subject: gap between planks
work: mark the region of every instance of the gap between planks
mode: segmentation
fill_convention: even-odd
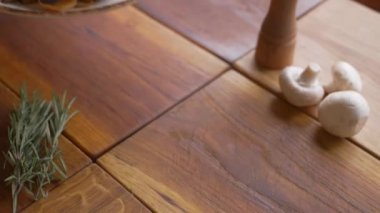
[[[216,57],[220,60],[226,63],[240,74],[269,92],[274,95],[279,99],[284,100],[283,98],[277,94],[267,86],[257,81],[245,73],[240,70],[236,63],[237,62],[256,49],[256,47],[250,49],[235,60],[231,62],[222,58],[204,46],[189,38],[177,30],[174,29],[167,24],[160,21],[156,19],[151,15],[143,10],[139,9],[137,6],[133,5],[134,9],[135,8],[148,17],[168,29],[192,43],[194,45],[202,49]],[[194,91],[187,96],[177,102],[172,106],[167,109],[162,113],[161,113],[133,132],[123,140],[119,141],[114,145],[100,154],[97,158],[98,158],[119,144],[123,141],[127,139],[154,121],[173,108],[187,99],[201,89],[205,87],[221,76],[224,73],[229,69],[223,71],[213,79],[207,82],[199,88]],[[353,139],[349,138],[344,138],[349,141],[369,154],[376,159],[380,161],[380,156],[378,156],[372,151],[363,146]],[[301,19],[306,16],[313,11],[327,2],[327,0],[322,0],[314,6],[297,18],[297,23]],[[320,123],[318,119],[306,113],[299,109],[300,108],[294,107],[299,111],[316,121],[319,125]]]
[[[81,172],[81,171],[86,169],[92,165],[96,164],[98,166],[115,181],[123,188],[127,190],[128,193],[130,193],[132,197],[133,197],[149,210],[152,212],[154,212],[151,208],[150,206],[149,206],[133,193],[128,189],[125,187],[113,176],[105,169],[99,164],[92,162],[94,163],[90,163],[71,175],[70,177],[57,184],[47,192],[49,193],[59,187],[60,187],[62,183],[68,181],[74,177],[76,175]],[[33,201],[33,202],[26,206],[20,209],[19,212],[22,213],[26,209],[38,201]],[[43,197],[42,199],[44,199]]]
[[[321,1],[316,4],[316,5],[305,12],[298,17],[297,16],[297,21],[298,23],[301,19],[327,2],[327,0],[321,0]],[[253,51],[255,51],[256,47],[254,47],[248,50],[248,51],[244,53],[239,57],[235,59],[235,60],[231,62],[227,62],[228,64],[236,70],[238,70],[235,66],[236,63],[240,60],[247,56],[247,55]],[[216,57],[221,58],[219,57],[215,55]],[[247,78],[250,79],[251,81],[251,78]],[[240,69],[239,72],[240,74]],[[255,80],[254,82],[256,83]]]
[[[236,61],[230,62],[223,58],[219,56],[215,53],[210,50],[206,47],[198,43],[194,40],[191,39],[177,30],[171,27],[167,24],[157,19],[148,13],[143,10],[139,8],[135,5],[131,5],[129,6],[133,7],[144,15],[150,19],[155,21],[156,22],[160,25],[169,30],[175,34],[183,38],[195,46],[203,50],[212,55],[218,59],[222,61],[228,65],[231,66]],[[250,51],[255,49],[254,47],[247,52],[248,54]],[[245,53],[241,56],[245,56],[247,54]]]
[[[96,163],[96,160],[103,155],[124,141],[131,137],[154,121],[158,119],[172,109],[178,105],[185,101],[190,97],[210,84],[216,80],[225,73],[232,68],[252,82],[258,85],[262,88],[270,92],[270,93],[283,100],[283,98],[278,95],[267,86],[262,84],[240,70],[240,69],[236,64],[236,62],[243,58],[252,51],[254,51],[255,47],[249,50],[241,56],[234,61],[230,62],[217,55],[213,52],[207,48],[193,40],[187,37],[181,33],[162,22],[156,19],[148,13],[140,9],[136,6],[132,5],[135,9],[139,11],[150,19],[153,20],[167,29],[190,42],[192,44],[202,49],[208,53],[214,56],[218,59],[226,63],[228,67],[205,83],[176,102],[174,104],[155,116],[144,124],[136,129],[126,136],[123,137],[114,144],[103,151],[99,155],[92,157],[81,147],[73,142],[76,141],[65,132],[63,134],[70,142],[76,146],[89,157],[92,161],[92,163]],[[351,142],[368,153],[372,156],[379,160],[380,160],[380,157],[378,156],[370,150],[366,148],[361,145],[356,141],[350,138],[346,139]],[[296,19],[298,21],[322,5],[326,2],[326,0],[323,0],[317,4],[309,10]],[[12,92],[19,98],[18,92],[12,89],[4,80],[0,79],[0,82],[3,84]],[[300,111],[315,120],[319,123],[317,119],[309,115],[296,107]]]
[[[228,66],[218,74],[193,91],[186,95],[169,107],[164,110],[160,113],[159,113],[151,119],[144,124],[137,128],[129,134],[127,136],[123,137],[114,144],[103,151],[98,155],[93,158],[89,156],[95,163],[97,159],[98,159],[121,143],[125,141],[129,138],[133,136],[141,130],[156,120],[163,116],[177,106],[184,102],[198,92],[206,87],[210,84],[218,79],[224,74],[230,70],[232,70],[231,64],[227,64]]]
[[[96,164],[98,166],[107,174],[122,187],[127,191],[137,200],[143,205],[150,211],[153,213],[157,213],[156,212],[151,206],[138,196],[134,193],[133,192],[130,188],[127,187],[120,181],[111,173],[105,168],[100,164],[96,162],[93,164]]]
[[[77,174],[88,167],[89,166],[93,164],[92,160],[91,162],[88,163],[88,164],[81,168],[77,171],[72,173],[68,178],[63,180],[64,181],[58,182],[59,183],[53,185],[53,187],[48,190],[49,193],[61,185],[61,183],[62,183],[70,179]],[[20,98],[19,94],[10,87],[4,80],[0,79],[0,84],[4,86],[9,92],[17,97],[17,99],[21,99]],[[18,210],[20,211],[18,212],[22,212],[27,208],[35,203],[37,201],[34,201],[25,206]],[[66,138],[73,146],[77,147],[71,140],[66,137]],[[79,150],[84,153],[80,148]],[[88,157],[87,154],[86,156]],[[90,157],[89,159],[91,159]]]
[[[89,163],[89,164],[85,166],[77,171],[71,174],[71,176],[66,179],[63,180],[54,185],[52,188],[47,191],[47,193],[49,193],[56,189],[56,188],[60,187],[62,183],[67,181],[71,179],[74,176],[91,165],[94,163]],[[26,209],[32,205],[36,202],[38,201],[37,199],[37,201],[33,201],[19,210],[20,213],[21,213]],[[44,199],[46,198],[42,198],[39,200],[43,199]],[[71,140],[70,142],[72,143]]]
[[[289,102],[285,100],[285,99],[274,91],[268,86],[263,83],[261,83],[250,76],[243,71],[239,67],[235,62],[238,62],[236,61],[232,64],[232,68],[238,72],[240,74],[262,88],[269,92],[273,95],[287,103]],[[377,154],[363,146],[352,138],[343,138],[353,144],[359,148],[363,150],[371,156],[378,160],[380,160],[380,156],[377,155]],[[295,108],[298,111],[314,120],[320,125],[320,124],[319,120],[315,117],[310,115],[299,108],[290,104],[289,103],[290,106]],[[250,54],[249,52],[247,55]],[[244,58],[245,56],[241,57]]]
[[[185,39],[195,46],[200,48],[204,50],[218,59],[226,63],[232,67],[233,67],[233,64],[246,55],[257,48],[255,46],[249,49],[240,56],[236,58],[236,59],[232,61],[228,61],[228,60],[223,58],[212,51],[205,46],[192,39],[184,34],[183,34],[178,30],[177,30],[166,23],[157,19],[152,15],[136,6],[136,4],[132,4],[134,5],[128,5],[132,7],[133,7],[140,12],[146,16],[150,19],[155,21],[162,26],[171,31],[177,35]],[[328,1],[326,0],[322,0],[308,10],[297,17],[297,22],[302,18],[310,13],[319,7],[324,3]]]
[[[137,128],[128,135],[123,137],[114,144],[101,152],[97,155],[93,157],[82,147],[80,147],[79,143],[75,143],[75,139],[69,135],[64,130],[63,134],[69,141],[77,147],[83,152],[91,159],[94,164],[97,159],[115,147],[119,144],[138,132],[139,131],[144,128],[151,123],[179,104],[183,102],[196,93],[217,79],[223,74],[232,68],[234,68],[239,71],[240,74],[242,74],[239,70],[234,67],[235,62],[242,58],[247,54],[255,49],[255,47],[250,49],[239,57],[234,61],[230,62],[224,59],[213,52],[204,46],[189,38],[184,35],[176,30],[172,28],[168,25],[156,19],[151,15],[143,10],[139,9],[136,5],[130,5],[133,7],[144,15],[148,18],[155,21],[158,24],[171,31],[175,34],[183,38],[188,41],[195,46],[203,50],[212,55],[218,59],[226,63],[228,67],[205,83],[179,100],[171,106],[164,110],[141,126]],[[327,0],[323,0],[299,17],[296,19],[299,20],[303,17],[308,14],[319,6]],[[0,81],[18,97],[20,96],[17,91],[13,90],[11,86],[7,84],[4,80],[0,79]],[[252,78],[247,78],[249,79],[252,81]],[[261,86],[263,88],[267,90],[266,88]],[[258,82],[253,81],[254,83]]]
[[[254,83],[273,94],[273,92],[253,79],[243,73],[235,67],[235,62],[236,62],[255,49],[255,47],[250,49],[235,60],[231,62],[219,56],[204,46],[189,38],[172,28],[166,24],[156,19],[144,11],[135,6],[132,6],[143,14],[174,33],[190,42],[190,43],[199,48],[204,50],[218,59],[226,63],[228,66],[217,75],[212,78],[198,88],[191,92],[169,107],[135,130],[130,134],[124,137],[118,141],[112,146],[102,152],[97,156],[93,158],[79,146],[73,142],[73,138],[71,138],[65,131],[63,134],[71,143],[77,147],[91,159],[91,163],[90,163],[72,174],[70,177],[57,184],[48,191],[50,192],[61,186],[61,183],[70,180],[74,176],[83,170],[94,164],[98,165],[101,168],[132,195],[136,199],[152,212],[155,212],[145,201],[133,193],[130,189],[126,187],[100,164],[97,163],[97,159],[118,145],[134,135],[141,130],[170,111],[178,105],[184,102],[195,94],[209,85],[218,79],[233,67],[236,71]],[[18,92],[14,90],[2,79],[0,79],[0,84],[2,84],[12,93],[17,97],[20,98]],[[326,0],[322,0],[322,1],[296,19],[298,20],[302,18],[321,5]],[[33,202],[19,210],[22,212],[36,202]],[[355,141],[354,144],[359,145],[355,143]]]
[[[217,75],[212,78],[198,88],[191,92],[157,115],[135,130],[131,133],[117,141],[116,143],[93,158],[73,141],[74,140],[64,132],[63,134],[70,142],[76,146],[90,158],[92,162],[71,175],[66,181],[72,178],[72,177],[88,167],[93,164],[97,165],[101,168],[132,195],[136,199],[152,212],[155,212],[145,201],[133,193],[130,189],[126,187],[100,164],[96,163],[97,159],[118,145],[134,135],[141,130],[170,111],[178,105],[184,102],[195,94],[206,87],[213,82],[220,78],[224,74],[232,68],[238,72],[238,73],[257,85],[274,95],[279,99],[284,100],[284,99],[273,91],[267,86],[257,81],[245,73],[240,70],[239,66],[236,65],[236,63],[239,59],[243,58],[252,51],[255,50],[255,47],[249,50],[241,56],[234,61],[230,62],[217,55],[204,46],[199,44],[195,41],[185,36],[176,30],[175,30],[166,24],[161,22],[150,15],[144,11],[135,6],[132,6],[148,17],[153,20],[157,22],[164,27],[170,30],[179,36],[184,38],[194,45],[204,50],[208,53],[214,56],[218,59],[226,63],[229,66],[223,70]],[[359,148],[363,150],[376,159],[380,161],[380,157],[371,151],[361,145],[354,140],[350,138],[345,138]],[[299,20],[322,5],[327,1],[323,0],[315,6],[300,16],[297,20]],[[19,97],[18,92],[14,90],[2,79],[0,79],[0,83],[4,85],[7,88],[15,95]],[[319,121],[314,117],[304,112],[297,107],[291,106],[297,109],[296,110],[301,112],[319,123]],[[25,209],[34,204],[33,202],[21,209],[20,212],[23,212]],[[58,184],[49,190],[49,192],[54,190],[62,184]]]

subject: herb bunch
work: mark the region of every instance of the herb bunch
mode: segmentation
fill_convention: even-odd
[[[12,202],[13,212],[17,212],[18,199],[19,193],[23,190],[33,197],[36,200],[48,196],[45,187],[53,180],[66,178],[66,166],[59,148],[59,137],[62,133],[66,124],[75,113],[70,113],[70,109],[75,99],[71,99],[66,105],[66,92],[60,97],[53,95],[52,101],[45,101],[35,91],[29,101],[28,96],[25,86],[20,91],[21,100],[19,105],[10,115],[10,125],[8,129],[9,150],[4,154],[7,164],[13,168],[13,173],[4,181],[11,184],[13,204]]]

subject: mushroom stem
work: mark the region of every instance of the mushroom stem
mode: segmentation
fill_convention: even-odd
[[[279,77],[279,83],[281,90],[285,97],[287,101],[291,103],[296,106],[302,107],[315,105],[319,103],[323,97],[324,93],[323,87],[319,84],[318,79],[318,74],[320,71],[319,65],[315,64],[311,64],[305,69],[300,67],[292,66],[286,67],[282,72]]]
[[[317,84],[318,84],[318,75],[320,72],[321,68],[318,64],[314,63],[310,63],[301,74],[298,80],[299,83],[304,86],[313,86]]]

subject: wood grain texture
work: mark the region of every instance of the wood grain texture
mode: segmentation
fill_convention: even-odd
[[[48,198],[35,203],[25,210],[24,213],[44,212],[48,213],[63,212],[85,212],[112,213],[131,212],[136,213],[151,212],[145,207],[110,176],[100,168],[93,164],[71,178],[50,193]]]
[[[137,2],[138,7],[143,10],[156,19],[161,21],[165,24],[215,53],[217,55],[231,62],[243,55],[253,48],[254,48],[257,40],[260,27],[269,6],[269,0],[232,0],[226,1],[204,0],[143,0]],[[318,4],[322,0],[299,0],[297,15],[299,16]]]
[[[90,155],[95,157],[120,140],[128,135],[227,68],[227,65],[161,25],[132,7],[126,7],[109,12],[61,19],[31,18],[30,19],[0,14],[0,48],[1,78],[14,89],[18,89],[23,82],[27,80],[30,87],[42,90],[48,94],[52,90],[60,91],[67,90],[69,95],[78,97],[75,106],[80,112],[68,126],[67,135]]]
[[[369,103],[371,109],[371,114],[367,123],[363,130],[357,135],[352,138],[370,151],[380,156],[380,145],[379,140],[380,134],[378,127],[380,120],[380,97],[377,92],[380,91],[380,74],[379,70],[380,64],[380,15],[373,11],[353,1],[337,0],[333,0],[325,3],[299,21],[299,32],[294,65],[305,67],[310,62],[316,62],[320,64],[322,68],[321,77],[321,83],[328,83],[331,79],[331,67],[337,60],[344,60],[354,65],[359,71],[363,81],[363,94]],[[237,68],[250,76],[256,81],[278,94],[280,93],[278,82],[278,76],[280,72],[276,70],[271,71],[258,69],[253,62],[253,53],[249,53],[246,57],[237,62]],[[316,112],[315,108],[306,109],[311,115],[316,116]]]
[[[0,149],[0,153],[6,152],[8,145],[7,130],[9,123],[9,114],[14,107],[18,102],[18,98],[7,88],[0,82]],[[90,159],[75,146],[65,138],[62,138],[60,145],[68,170],[68,176],[70,176],[83,168],[90,163]],[[0,160],[1,164],[0,173],[0,212],[5,212],[3,213],[11,212],[12,205],[11,190],[10,186],[5,185],[3,181],[10,173],[10,168],[8,167],[3,171],[3,165],[4,159],[1,153]],[[30,204],[33,200],[23,194],[20,198],[19,207],[20,209]],[[49,186],[54,187],[55,185]]]
[[[315,121],[306,115],[235,72],[228,72],[216,81],[145,128],[100,158],[98,162],[116,178],[153,209],[162,212],[283,212],[354,212],[359,211],[376,212],[380,211],[380,162],[348,141],[336,138],[323,131]]]
[[[359,2],[360,2],[360,3],[365,5],[375,10],[380,11],[380,1],[378,0],[355,0]]]

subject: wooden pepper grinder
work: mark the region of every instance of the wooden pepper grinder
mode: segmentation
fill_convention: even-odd
[[[256,62],[259,67],[271,69],[281,69],[292,64],[296,41],[296,12],[297,0],[271,0],[270,7],[265,19],[262,25],[257,45],[255,57]]]

